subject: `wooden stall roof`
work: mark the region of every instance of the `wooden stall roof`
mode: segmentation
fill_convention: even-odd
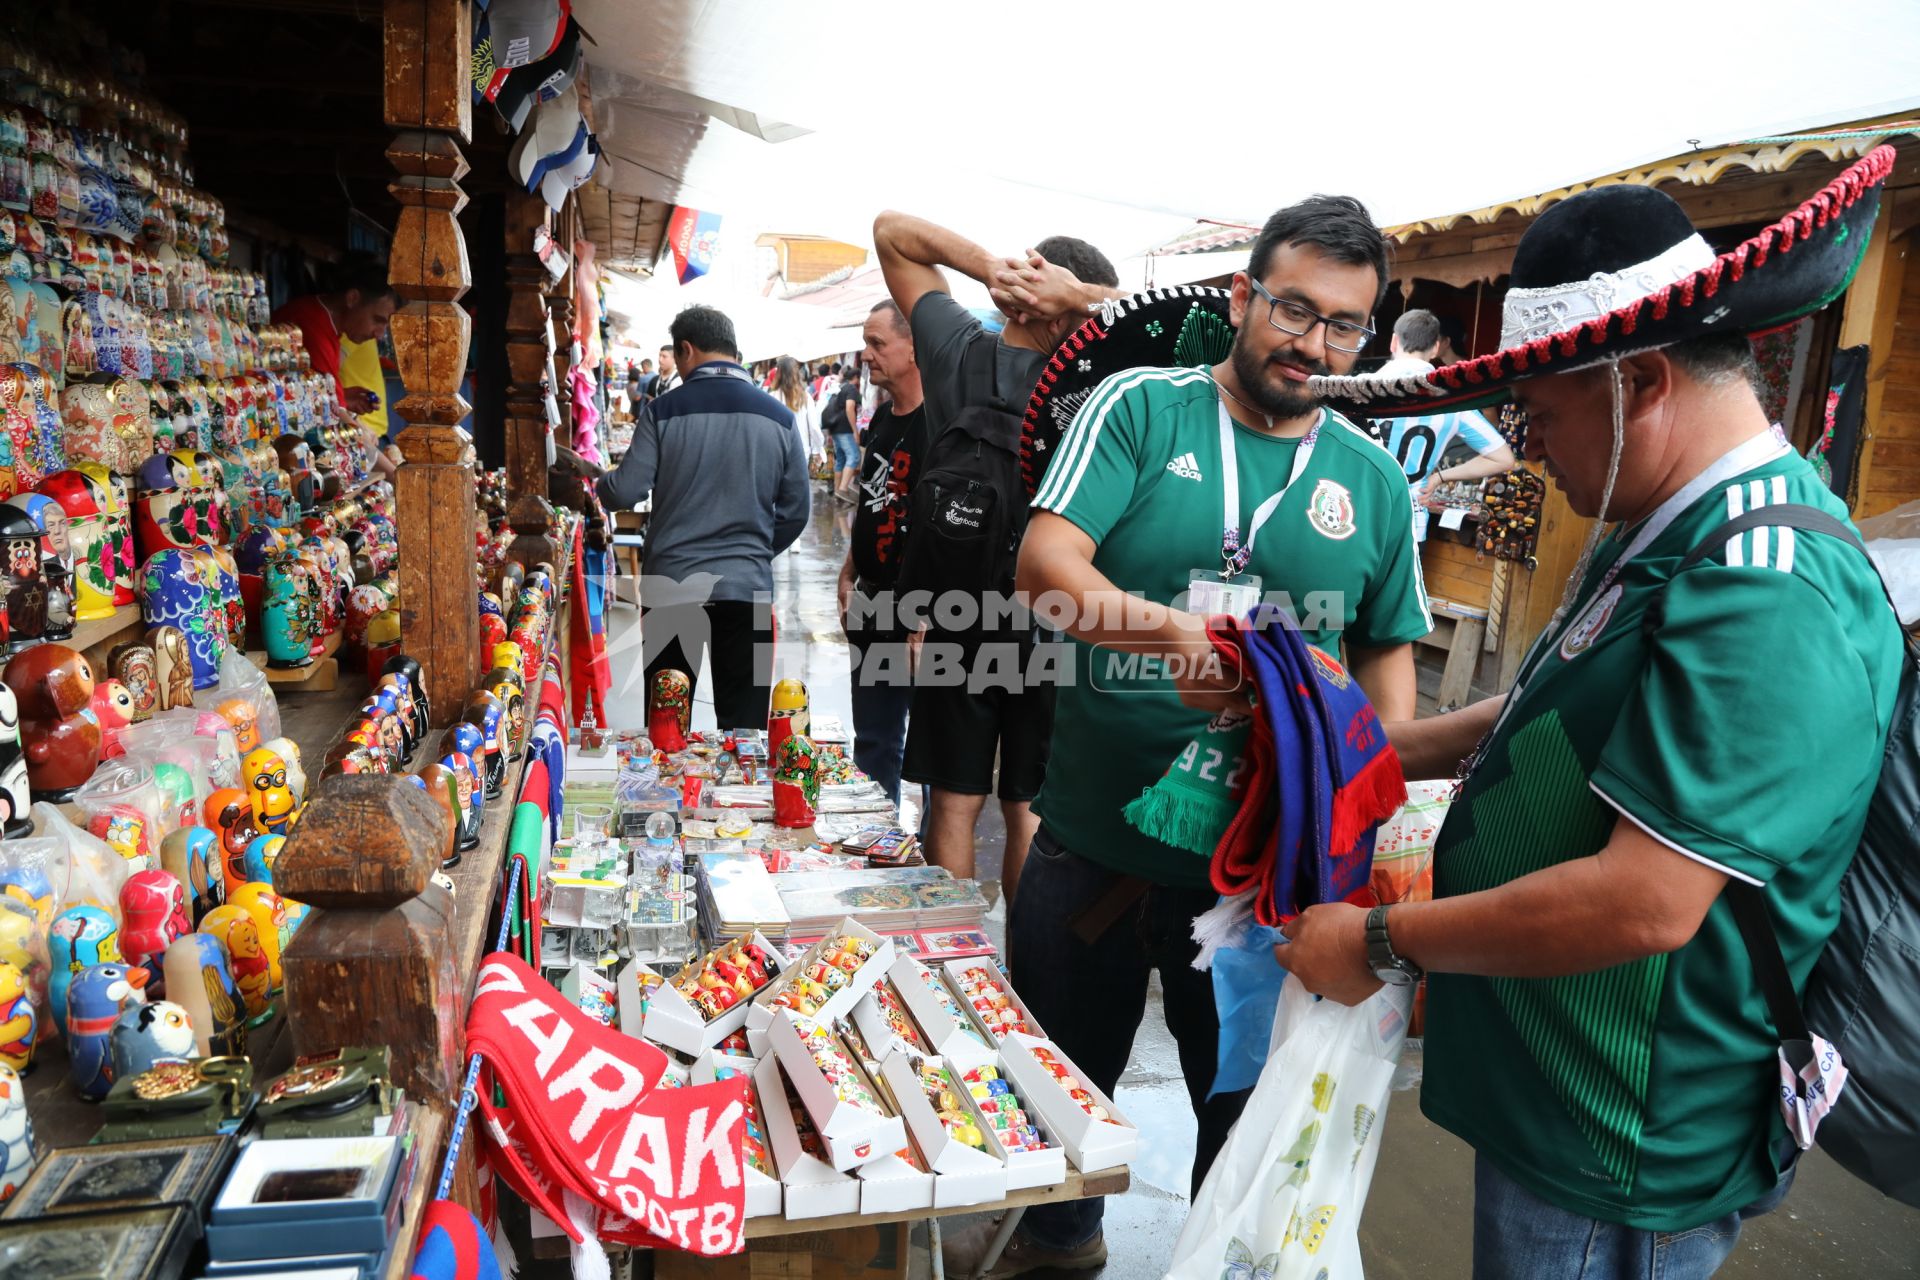
[[[584,235],[597,246],[596,262],[603,267],[632,274],[650,275],[658,260],[672,206],[660,202],[615,192],[596,181],[580,187],[576,194],[583,219]]]

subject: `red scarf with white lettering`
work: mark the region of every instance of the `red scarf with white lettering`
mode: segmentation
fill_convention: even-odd
[[[477,1097],[485,1157],[507,1184],[579,1241],[589,1234],[618,1243],[712,1255],[737,1254],[744,1245],[744,1186],[742,1152],[746,1098],[744,1079],[671,1089],[655,1088],[668,1062],[662,1050],[609,1028],[581,1012],[518,957],[497,951],[484,959],[467,1025],[467,1050],[484,1056]],[[505,1102],[495,1105],[496,1085]]]

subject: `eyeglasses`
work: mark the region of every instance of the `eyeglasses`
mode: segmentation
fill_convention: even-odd
[[[1357,354],[1376,335],[1374,330],[1362,324],[1329,318],[1290,300],[1277,298],[1257,280],[1248,275],[1250,287],[1270,304],[1268,320],[1274,328],[1294,336],[1310,335],[1316,326],[1324,324],[1326,328],[1326,343],[1330,348]]]

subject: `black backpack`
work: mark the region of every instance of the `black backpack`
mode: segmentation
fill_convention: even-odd
[[[1886,1194],[1910,1205],[1920,1205],[1920,650],[1909,638],[1885,753],[1859,845],[1840,886],[1840,918],[1798,999],[1760,889],[1731,879],[1724,890],[1773,1018],[1783,1057],[1797,1071],[1814,1057],[1810,1028],[1839,1050],[1849,1076],[1816,1134],[1818,1145],[1842,1167]],[[1684,558],[1675,576],[1751,528],[1785,526],[1839,538],[1868,554],[1854,530],[1824,512],[1801,503],[1758,508],[1717,528]],[[1663,600],[1655,600],[1644,625],[1657,632],[1663,618]]]
[[[1019,545],[1030,513],[1020,467],[1022,418],[997,384],[997,340],[975,340],[962,353],[960,383],[968,403],[929,440],[923,456],[914,460],[914,479],[908,497],[904,547],[897,590],[956,591],[975,595],[1012,590]]]
[[[848,419],[844,394],[844,385],[837,385],[832,391],[826,408],[822,411],[821,422],[822,430],[828,434],[852,432],[854,426]]]

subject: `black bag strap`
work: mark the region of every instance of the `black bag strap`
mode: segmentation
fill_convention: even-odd
[[[1813,1060],[1811,1036],[1760,887],[1730,878],[1724,891],[1774,1023],[1781,1049],[1790,1065],[1798,1071]],[[1853,545],[1866,555],[1865,545],[1851,527],[1825,512],[1806,504],[1784,504],[1758,508],[1724,522],[1693,547],[1674,570],[1674,577],[1706,560],[1730,540],[1757,528],[1789,528],[1827,534]],[[1649,605],[1642,625],[1650,637],[1665,621],[1665,587]]]
[[[984,406],[998,412],[1013,412],[998,389],[998,338],[983,331],[966,344],[961,356],[961,384],[969,404],[979,403],[984,396]]]

